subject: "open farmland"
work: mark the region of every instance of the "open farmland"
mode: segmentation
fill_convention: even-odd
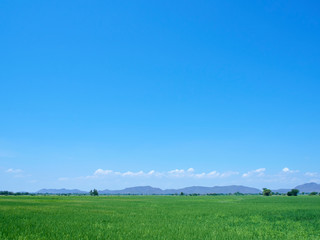
[[[101,196],[97,197],[81,196],[1,196],[0,201],[0,239],[47,239],[174,239],[320,239],[320,196],[302,196],[294,197],[278,196],[267,197],[257,196],[132,196]]]

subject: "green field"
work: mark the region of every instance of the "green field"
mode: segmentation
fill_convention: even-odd
[[[306,239],[320,239],[320,196],[303,196],[294,197],[278,196],[267,197],[259,196],[129,196],[101,196],[97,197],[83,196],[0,196],[0,239],[42,239],[46,240],[53,239],[177,239]]]

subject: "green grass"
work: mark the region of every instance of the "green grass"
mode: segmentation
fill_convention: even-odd
[[[79,196],[0,196],[0,240],[13,239],[41,239],[45,240],[56,239],[124,239],[128,240],[139,239],[250,239],[320,239],[320,196],[302,196],[294,197],[274,196],[270,197],[254,196],[200,196],[196,197],[184,196],[103,196],[97,197]]]

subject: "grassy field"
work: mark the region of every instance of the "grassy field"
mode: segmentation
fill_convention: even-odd
[[[102,196],[98,197],[82,196],[0,196],[0,240],[13,239],[97,239],[195,239],[199,240],[208,239],[320,239],[320,196],[301,196],[296,197],[274,196],[270,197],[254,196],[199,196],[195,197],[185,196]]]

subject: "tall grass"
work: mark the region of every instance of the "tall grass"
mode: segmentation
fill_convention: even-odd
[[[13,239],[41,239],[45,240],[56,239],[124,239],[128,240],[137,239],[309,239],[320,239],[320,197],[303,196],[293,197],[275,196],[271,197],[253,196],[200,196],[196,197],[184,196],[102,196],[98,197],[78,196],[1,196],[0,200],[0,240]]]

